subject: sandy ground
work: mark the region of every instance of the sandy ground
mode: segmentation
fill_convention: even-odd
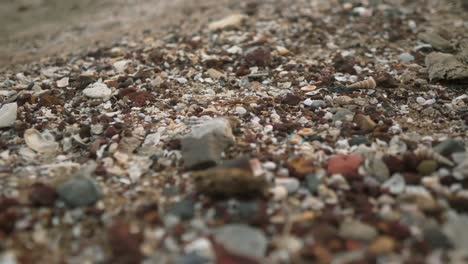
[[[223,1],[149,0],[22,0],[2,0],[0,4],[0,52],[0,68],[7,68],[34,61],[53,55],[73,53],[128,36],[141,35],[142,32],[155,32],[163,29],[170,25],[179,25],[184,22],[184,17],[195,12],[203,12],[203,6],[221,5]]]

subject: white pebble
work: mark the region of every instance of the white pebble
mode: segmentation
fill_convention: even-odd
[[[276,185],[279,186],[285,187],[288,193],[292,193],[296,192],[299,188],[300,183],[299,182],[296,178],[292,178],[288,177],[290,178],[277,178],[275,181]]]
[[[303,104],[307,106],[311,106],[313,104],[313,100],[309,99],[311,98],[306,98],[308,99],[304,100]]]
[[[242,115],[243,115],[247,113],[247,110],[243,107],[236,107],[235,110],[237,114]]]
[[[90,85],[85,89],[83,90],[83,94],[88,97],[93,98],[105,98],[110,97],[111,93],[111,89],[107,87],[107,85],[101,82],[97,82]]]
[[[272,194],[272,199],[275,201],[280,201],[286,198],[288,194],[288,193],[287,189],[283,186],[278,185],[270,189],[270,193]]]

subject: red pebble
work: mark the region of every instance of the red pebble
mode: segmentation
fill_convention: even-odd
[[[329,175],[336,174],[341,174],[348,179],[359,179],[361,178],[358,172],[358,167],[362,164],[364,160],[360,156],[356,155],[336,155],[329,160],[327,169]]]

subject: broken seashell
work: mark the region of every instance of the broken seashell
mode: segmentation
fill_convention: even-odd
[[[442,164],[449,166],[455,166],[455,165],[452,161],[438,153],[431,149],[426,148],[422,148],[422,149],[415,150],[415,155],[422,160],[425,159],[431,159],[436,161]]]
[[[24,138],[27,146],[37,152],[42,153],[53,153],[58,151],[59,145],[53,138],[53,136],[49,133],[42,133],[42,134],[37,130],[33,128],[29,129],[27,129],[24,133]]]
[[[376,87],[376,83],[372,76],[367,79],[356,83],[346,86],[349,88],[362,89],[373,89]]]
[[[244,20],[246,19],[246,16],[242,14],[233,14],[231,15],[226,17],[220,20],[212,22],[207,26],[210,31],[214,31],[229,28],[239,27],[243,21]]]
[[[17,114],[17,103],[15,102],[16,103],[11,103],[3,105],[0,109],[0,128],[9,127],[13,125],[16,120]]]

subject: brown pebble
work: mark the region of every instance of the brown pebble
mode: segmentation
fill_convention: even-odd
[[[368,249],[370,254],[379,255],[383,255],[391,253],[395,248],[396,244],[394,239],[390,237],[386,236],[382,236],[377,238],[374,242],[372,242]]]

